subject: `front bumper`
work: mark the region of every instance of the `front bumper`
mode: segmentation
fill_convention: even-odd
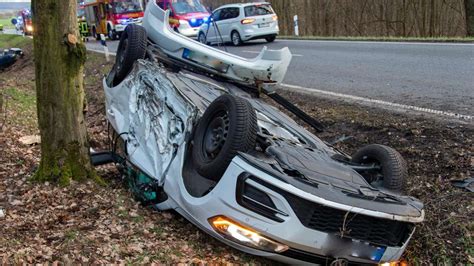
[[[311,229],[302,224],[300,220],[284,196],[270,189],[253,184],[268,195],[278,209],[288,216],[278,215],[280,222],[268,218],[239,204],[237,198],[237,177],[245,173],[250,173],[255,176],[276,179],[247,163],[242,159],[236,156],[223,177],[212,191],[206,196],[199,198],[195,198],[188,194],[181,178],[167,178],[165,185],[165,190],[173,203],[167,202],[168,206],[175,209],[189,220],[208,233],[223,242],[238,249],[248,253],[288,263],[308,262],[313,263],[329,263],[335,260],[336,258],[358,263],[368,263],[375,264],[381,262],[389,262],[398,260],[404,251],[413,232],[412,230],[402,244],[398,246],[384,246],[371,244],[367,242],[340,237],[334,234]],[[225,216],[247,227],[251,228],[262,235],[289,247],[290,249],[281,253],[274,253],[248,247],[225,238],[214,230],[208,221],[209,218],[221,215]],[[180,171],[178,166],[175,170]]]

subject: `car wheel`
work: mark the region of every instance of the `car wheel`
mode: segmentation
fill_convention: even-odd
[[[101,39],[100,34],[98,34],[96,29],[95,26],[92,30],[93,37],[98,41],[102,40]]]
[[[237,31],[233,31],[231,35],[231,39],[234,46],[239,46],[243,44],[241,43],[243,43],[240,35]]]
[[[202,32],[199,33],[198,41],[204,44],[207,44],[207,39],[204,33]]]
[[[362,175],[369,183],[375,187],[380,187],[394,191],[402,191],[408,172],[406,162],[401,155],[401,154],[392,148],[382,145],[375,144],[366,146],[357,151],[352,157],[352,162],[363,165],[374,164],[377,166],[378,170],[365,171]]]
[[[256,112],[248,101],[242,98],[226,94],[219,97],[211,103],[201,118],[195,132],[192,153],[193,162],[197,169],[198,173],[207,178],[217,181],[221,178],[232,160],[239,152],[246,152],[255,148],[257,133],[257,121]]]
[[[110,25],[109,27],[108,25],[108,36],[109,40],[116,40],[116,38],[117,34],[116,34],[115,30],[111,29]]]
[[[270,37],[266,37],[265,40],[270,43],[275,41],[276,40],[276,36],[268,36]]]
[[[147,38],[145,29],[141,26],[133,24],[131,24],[126,27],[125,31],[121,34],[120,42],[117,50],[116,61],[114,67],[115,72],[115,76],[114,83],[117,84],[123,81],[128,74],[131,70],[135,61],[139,59],[144,59],[146,54]]]

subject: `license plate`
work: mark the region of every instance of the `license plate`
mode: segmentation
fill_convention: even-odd
[[[263,24],[259,24],[259,28],[270,27],[270,23],[261,23]]]
[[[224,63],[221,61],[212,58],[204,54],[189,50],[190,49],[185,48],[183,52],[182,58],[193,62],[205,67],[211,68],[218,71],[222,73],[227,73],[228,69],[229,69],[229,65]]]

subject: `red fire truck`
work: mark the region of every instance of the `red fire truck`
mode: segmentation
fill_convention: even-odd
[[[32,15],[31,11],[28,9],[24,9],[19,12],[19,17],[21,17],[23,24],[21,29],[22,29],[25,35],[33,35],[34,27],[33,29]]]
[[[208,21],[210,14],[207,8],[203,6],[200,0],[143,0],[146,5],[150,1],[156,1],[157,5],[161,8],[165,10],[170,10],[170,24],[173,29],[178,32],[186,36],[191,37],[196,37],[199,31],[200,26]]]
[[[100,34],[107,35],[109,39],[113,40],[117,39],[124,30],[128,24],[141,24],[144,14],[141,0],[85,0],[84,3],[85,11],[85,15],[92,34],[96,39],[100,39]]]

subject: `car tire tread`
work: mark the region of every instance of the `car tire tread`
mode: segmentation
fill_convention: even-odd
[[[387,146],[377,144],[373,144],[364,147],[357,151],[352,157],[352,161],[356,163],[362,163],[368,160],[375,160],[379,162],[382,167],[383,181],[383,187],[387,189],[395,191],[399,191],[403,190],[405,181],[408,174],[407,166],[406,162],[399,152],[392,148]]]
[[[232,160],[239,152],[247,152],[255,147],[258,127],[256,113],[251,104],[246,100],[242,98],[229,95],[222,95],[211,104],[201,118],[196,129],[194,139],[194,144],[192,154],[193,162],[197,169],[198,173],[210,179],[218,181],[224,173]],[[227,106],[229,114],[232,125],[230,126],[231,130],[224,146],[221,151],[213,161],[206,161],[202,154],[202,148],[205,131],[217,108],[221,108]]]

